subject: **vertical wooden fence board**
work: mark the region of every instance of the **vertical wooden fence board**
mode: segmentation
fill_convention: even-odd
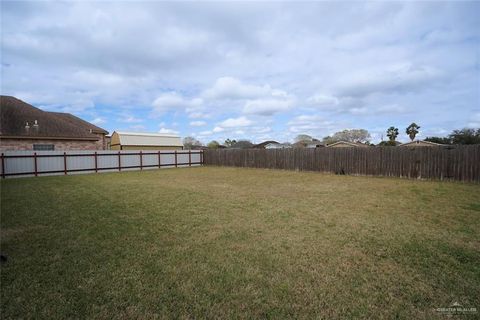
[[[302,171],[313,171],[330,172],[340,174],[385,176],[442,180],[447,179],[469,182],[480,182],[480,145],[472,145],[470,146],[427,147],[382,147],[360,148],[324,148],[310,149],[295,148],[266,150],[262,149],[208,150],[204,152],[205,165],[229,166],[278,169]]]

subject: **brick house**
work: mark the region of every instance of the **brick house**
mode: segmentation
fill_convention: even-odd
[[[107,131],[94,125],[71,114],[67,113],[51,112],[43,111],[19,99],[9,96],[0,96],[0,151],[17,150],[102,150],[107,149]]]

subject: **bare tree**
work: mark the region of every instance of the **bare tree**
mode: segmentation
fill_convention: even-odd
[[[194,149],[197,147],[203,146],[202,145],[202,143],[198,140],[193,137],[189,136],[183,139],[183,144],[185,149]]]
[[[326,136],[328,137],[323,138],[323,142],[327,144],[329,144],[340,141],[356,142],[363,143],[368,143],[370,139],[370,134],[367,130],[363,129],[352,129],[348,130],[345,130],[337,132],[331,136]]]
[[[314,138],[309,135],[305,134],[300,134],[296,136],[294,140],[296,142],[308,141],[312,141],[313,139]]]

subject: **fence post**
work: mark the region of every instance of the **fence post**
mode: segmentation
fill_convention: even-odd
[[[64,161],[64,174],[67,175],[67,162],[66,153],[65,150],[63,155]]]
[[[34,152],[34,172],[35,176],[38,176],[37,163],[37,154],[38,153]]]
[[[121,154],[119,150],[118,153],[118,170],[121,171]]]
[[[191,157],[191,149],[189,149],[189,166],[193,165],[192,164]]]
[[[139,153],[140,161],[140,169],[143,170],[143,161],[142,152],[141,149]]]
[[[174,151],[175,157],[175,167],[177,167],[177,150]]]
[[[98,170],[97,157],[97,151],[95,151],[94,154],[95,167],[95,171],[97,174]]]
[[[162,152],[158,151],[158,167],[160,170],[161,166],[161,153]]]
[[[3,180],[5,177],[5,167],[4,160],[5,162],[4,157],[4,153],[2,153],[1,156],[1,160],[2,176]]]
[[[204,165],[204,151],[203,149],[200,153],[200,164],[203,165]]]

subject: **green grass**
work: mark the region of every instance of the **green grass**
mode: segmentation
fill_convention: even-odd
[[[383,178],[341,176],[271,170],[206,167],[135,172],[14,179],[3,180],[1,184],[1,251],[9,257],[1,266],[1,318],[98,318],[102,319],[159,318],[264,318],[275,319],[284,318],[445,319],[433,309],[450,306],[455,300],[467,307],[480,307],[480,186],[456,183],[418,181]]]

